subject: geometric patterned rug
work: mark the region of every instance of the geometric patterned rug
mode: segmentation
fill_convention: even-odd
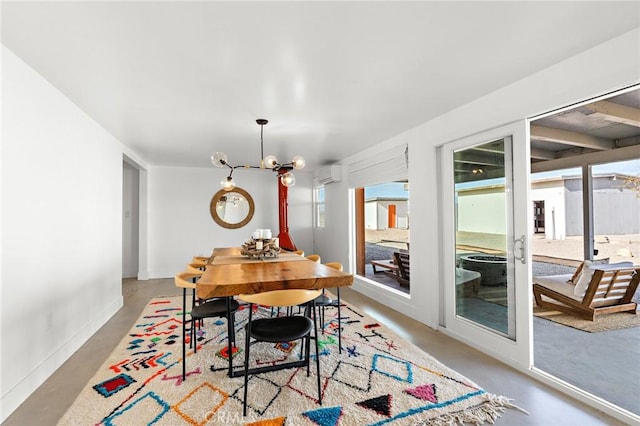
[[[342,355],[337,352],[337,308],[325,308],[324,334],[319,335],[323,405],[318,404],[314,363],[309,378],[304,367],[253,375],[249,380],[247,417],[242,417],[243,377],[231,378],[227,377],[226,324],[225,319],[207,319],[197,335],[197,354],[187,349],[187,377],[183,382],[181,373],[182,297],[164,297],[151,300],[131,330],[123,339],[79,395],[60,421],[58,425],[202,425],[206,424],[233,425],[380,425],[493,423],[506,408],[516,408],[508,398],[490,394],[397,335],[378,321],[359,312],[347,303],[342,304]],[[262,343],[252,346],[252,360],[262,365],[298,358],[299,348],[294,342],[285,346]],[[248,310],[243,305],[236,315],[237,342],[240,347],[234,354],[234,368],[242,369],[244,333]],[[260,308],[258,315],[269,315],[270,311]]]

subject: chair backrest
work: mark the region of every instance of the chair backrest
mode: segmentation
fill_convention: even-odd
[[[182,272],[174,276],[174,280],[176,287],[183,288],[194,289],[196,288],[196,284],[190,280],[194,278],[199,278],[201,274],[196,274],[189,272]]]
[[[408,252],[394,252],[394,258],[399,270],[398,281],[402,284],[409,284],[410,278],[410,256]]]
[[[610,258],[601,259],[592,261],[584,261],[580,262],[572,276],[572,277],[567,281],[571,283],[576,284],[584,268],[590,266],[596,267],[596,265],[605,265],[609,264]]]
[[[191,265],[204,267],[206,266],[208,261],[207,260],[199,259],[195,257],[192,260]]]
[[[319,263],[321,262],[321,258],[320,255],[316,254],[312,254],[307,256],[306,257],[306,258],[314,262]]]
[[[238,299],[248,303],[258,304],[270,307],[282,307],[299,305],[310,301],[321,295],[322,291],[320,290],[298,289],[290,289],[286,290],[277,290],[253,294],[243,294],[238,296]]]
[[[192,273],[193,274],[202,275],[203,271],[204,272],[201,268],[204,266],[195,263],[191,263],[187,265],[186,272]]]
[[[630,268],[610,269],[601,269],[595,268],[592,278],[587,289],[582,303],[593,308],[610,306],[618,304],[631,302],[640,282],[640,267],[628,267]]]
[[[343,266],[341,263],[337,262],[329,262],[325,264],[325,266],[330,267],[336,269],[340,271],[343,271]]]

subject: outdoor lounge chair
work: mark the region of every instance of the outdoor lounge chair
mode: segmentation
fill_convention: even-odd
[[[410,287],[410,256],[408,251],[402,250],[398,252],[394,252],[395,263],[398,267],[397,279],[399,283],[402,287]]]
[[[577,315],[593,321],[597,315],[618,312],[625,312],[636,313],[637,305],[632,299],[638,287],[640,280],[640,266],[594,265],[586,269],[591,269],[593,273],[583,296],[575,294],[575,284],[567,280],[576,276],[562,275],[539,277],[534,277],[533,292],[537,306]]]

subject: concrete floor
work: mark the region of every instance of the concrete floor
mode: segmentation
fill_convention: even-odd
[[[345,300],[392,328],[398,334],[473,381],[489,392],[513,398],[513,403],[528,411],[529,415],[514,409],[507,410],[497,422],[498,425],[622,425],[618,421],[554,390],[472,348],[431,329],[350,289],[344,289],[341,294]],[[133,324],[146,304],[152,297],[178,295],[182,294],[175,287],[172,279],[143,281],[127,280],[123,282],[124,307],[41,386],[5,421],[2,425],[54,425],[73,402],[77,395]]]

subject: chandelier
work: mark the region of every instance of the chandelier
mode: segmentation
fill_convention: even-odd
[[[301,156],[296,156],[288,163],[279,163],[277,159],[274,155],[269,155],[264,158],[263,139],[263,128],[269,121],[265,119],[257,119],[256,122],[260,127],[260,134],[261,156],[260,165],[230,165],[226,154],[222,152],[215,152],[211,157],[211,161],[214,166],[220,168],[228,167],[230,170],[229,176],[221,182],[222,188],[227,191],[232,190],[236,186],[232,176],[234,170],[238,168],[243,168],[264,169],[278,172],[280,181],[285,187],[289,187],[295,185],[295,177],[291,170],[294,169],[299,170],[305,166],[305,159]]]

